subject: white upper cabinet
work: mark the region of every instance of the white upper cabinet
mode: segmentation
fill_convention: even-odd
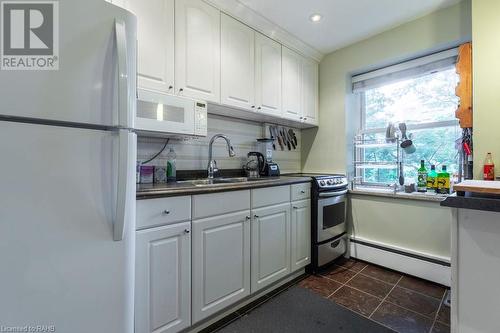
[[[168,93],[173,92],[174,80],[174,0],[151,0],[147,1],[139,0],[122,0],[120,4],[137,15],[138,24],[137,28],[138,46],[138,70],[137,68],[138,87]]]
[[[303,57],[302,60],[302,113],[303,121],[312,124],[318,124],[318,79],[319,81],[318,72],[318,63],[310,59]]]
[[[256,82],[255,87],[256,100],[255,103],[258,111],[267,114],[281,117],[282,111],[281,105],[282,101],[282,65],[281,44],[257,32],[255,32],[255,78]]]
[[[224,104],[249,109],[255,109],[255,93],[254,89],[255,83],[255,77],[254,73],[255,67],[255,34],[254,30],[229,16],[221,14],[221,103]]]
[[[220,103],[220,11],[201,0],[175,0],[175,86],[176,94],[212,102]]]
[[[283,114],[284,117],[299,121],[302,116],[302,103],[301,99],[302,81],[301,77],[302,73],[302,57],[295,52],[285,47],[282,47],[282,92]]]

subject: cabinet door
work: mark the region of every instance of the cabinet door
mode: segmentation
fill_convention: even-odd
[[[291,271],[290,264],[290,203],[288,203],[252,210],[252,255],[251,259],[252,275],[252,293],[257,291],[288,275]]]
[[[301,56],[285,47],[282,47],[282,88],[283,86],[282,93],[283,116],[295,120],[301,120],[302,116],[301,109],[301,97],[302,81],[301,77],[302,71],[301,60]]]
[[[221,100],[222,104],[249,109],[255,109],[255,82],[254,78],[255,72],[255,35],[254,30],[240,22],[222,13],[221,20]]]
[[[177,332],[191,325],[191,251],[190,222],[172,225],[136,232],[136,279],[135,302],[135,333],[148,333],[153,332],[158,333]]]
[[[258,111],[271,115],[277,116],[281,116],[282,112],[281,108],[282,96],[282,65],[281,44],[259,33],[256,33],[255,44],[256,63],[255,70],[255,74],[256,82],[255,86],[256,94],[256,104]]]
[[[176,94],[193,98],[220,103],[220,11],[201,0],[175,0],[175,84]]]
[[[307,265],[311,262],[311,200],[303,200],[301,201],[292,202],[291,221],[291,268],[293,272]]]
[[[137,15],[138,25],[137,24],[138,44],[138,87],[154,90],[167,93],[173,93],[174,79],[174,0],[123,0],[126,7]]]
[[[192,283],[193,291],[193,324],[234,303],[250,294],[250,210],[239,212],[206,218],[193,221],[193,279]]]
[[[302,65],[302,111],[303,121],[309,123],[318,125],[318,123],[318,63],[310,59],[303,58]]]

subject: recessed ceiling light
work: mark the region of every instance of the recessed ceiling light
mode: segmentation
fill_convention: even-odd
[[[321,21],[322,17],[322,15],[318,14],[313,14],[309,17],[310,21],[314,22],[318,22]]]

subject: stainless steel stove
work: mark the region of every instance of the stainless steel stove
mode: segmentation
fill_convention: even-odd
[[[347,191],[348,185],[347,179],[345,175],[335,174],[328,175],[322,174],[299,174],[312,178],[311,205],[311,235],[312,257],[311,267],[313,272],[318,271],[321,267],[326,265],[345,253],[347,249],[346,220]]]

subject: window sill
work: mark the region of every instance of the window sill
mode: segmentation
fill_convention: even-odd
[[[399,192],[394,193],[393,189],[380,189],[365,187],[356,187],[358,188],[349,191],[350,194],[361,195],[377,196],[382,197],[386,197],[398,199],[404,199],[421,201],[440,202],[446,199],[449,196],[445,194],[423,193],[415,192],[411,193]]]

